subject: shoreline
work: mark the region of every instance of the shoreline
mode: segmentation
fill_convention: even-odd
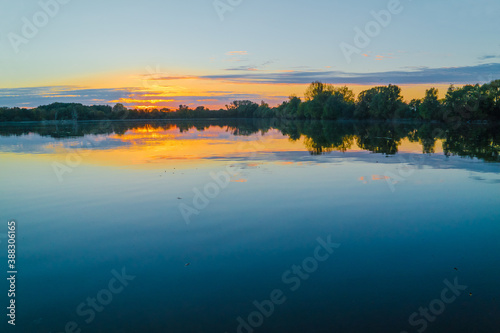
[[[40,125],[63,125],[86,124],[106,122],[114,123],[137,122],[165,122],[188,121],[223,121],[227,120],[262,121],[304,122],[320,122],[343,123],[382,123],[386,124],[390,123],[405,124],[457,124],[480,125],[491,125],[500,124],[500,122],[494,122],[485,120],[481,121],[461,121],[449,122],[432,120],[430,121],[411,119],[389,119],[385,120],[375,119],[339,119],[335,120],[325,119],[297,119],[275,118],[247,118],[229,117],[227,118],[191,118],[153,119],[116,119],[86,120],[77,121],[69,120],[56,120],[28,121],[0,121],[0,126],[11,124],[18,125],[29,125],[33,124]]]

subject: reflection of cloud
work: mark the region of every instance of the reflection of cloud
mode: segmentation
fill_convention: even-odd
[[[391,178],[387,176],[377,175],[372,175],[371,177],[371,181],[376,181],[387,180],[391,179]],[[361,176],[358,180],[364,183],[364,184],[368,184],[369,180],[368,177]]]
[[[376,175],[372,175],[372,180],[376,181],[377,180],[385,180],[390,179],[390,178],[386,176]]]
[[[341,163],[345,161],[355,161],[369,163],[374,163],[379,165],[390,164],[394,165],[401,164],[401,161],[416,161],[416,163],[405,163],[411,168],[419,168],[428,167],[436,169],[451,170],[466,170],[481,173],[481,174],[488,173],[500,174],[500,164],[496,163],[484,163],[483,161],[476,159],[463,158],[458,156],[446,156],[441,154],[425,155],[418,153],[400,153],[394,156],[374,153],[367,151],[351,151],[343,152],[335,151],[322,155],[312,155],[307,151],[299,151],[268,151],[247,156],[233,155],[229,154],[224,156],[213,156],[206,158],[213,160],[235,161],[270,162],[288,162],[292,161],[316,164],[327,163]],[[382,178],[374,180],[385,180],[384,176],[380,176],[374,175],[375,178]],[[362,177],[361,181],[368,181],[367,177]]]
[[[103,150],[110,150],[121,147],[130,146],[131,144],[118,139],[111,138],[107,136],[99,135],[85,135],[85,137],[76,139],[71,138],[67,138],[63,140],[32,134],[27,135],[2,137],[0,139],[0,152],[22,153],[41,154],[54,153],[55,151],[76,149]]]
[[[236,180],[231,180],[231,182],[242,183],[244,183],[248,181],[247,179],[234,179]]]
[[[178,159],[179,160],[227,161],[243,172],[247,169],[265,169],[267,164],[278,164],[282,166],[295,167],[302,165],[341,164],[347,162],[362,162],[385,167],[381,170],[400,165],[402,169],[422,169],[429,168],[445,170],[466,170],[478,173],[470,176],[472,180],[494,184],[500,184],[500,163],[485,163],[481,160],[440,154],[425,155],[414,152],[401,152],[397,155],[383,155],[355,149],[343,152],[334,151],[321,155],[312,155],[301,141],[293,144],[277,130],[268,131],[265,137],[280,141],[265,141],[270,143],[267,147],[257,150],[241,150],[238,145],[242,142],[255,142],[260,137],[256,134],[246,137],[236,136],[234,128],[226,126],[214,126],[202,125],[203,131],[192,128],[181,129],[175,125],[168,125],[164,127],[152,127],[141,123],[140,128],[129,130],[122,134],[97,135],[93,134],[82,137],[70,137],[65,139],[45,137],[35,134],[0,136],[0,152],[6,152],[40,154],[64,154],[82,149],[86,152],[102,153],[108,159],[115,159],[110,153],[123,152],[132,152],[131,156],[153,163],[157,161]],[[374,171],[371,176],[359,178],[361,182],[388,180],[383,171]],[[71,134],[72,126],[60,126],[59,133]],[[55,134],[51,130],[54,126],[45,127],[41,125],[42,132]],[[132,147],[135,149],[118,149],[123,147]],[[132,155],[140,151],[139,157]],[[75,135],[84,133],[76,130]],[[244,174],[239,178],[245,178]]]
[[[391,179],[391,178],[387,176],[377,175],[372,175],[371,177],[371,181],[376,181],[387,180]],[[361,176],[358,180],[365,184],[368,184],[369,182],[369,181],[368,177]]]
[[[482,182],[489,184],[500,184],[500,179],[498,178],[489,179],[479,176],[470,176],[470,179]]]

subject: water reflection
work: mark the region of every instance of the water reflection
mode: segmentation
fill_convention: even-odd
[[[445,278],[469,285],[474,297],[464,294],[429,327],[429,332],[495,332],[498,322],[500,227],[500,192],[499,136],[493,127],[472,125],[445,129],[438,124],[404,124],[341,122],[294,122],[225,120],[217,121],[145,122],[104,122],[100,123],[0,125],[0,182],[1,222],[14,217],[19,223],[19,264],[24,275],[19,295],[19,332],[61,332],[68,321],[75,321],[84,332],[147,332],[238,332],[238,318],[255,312],[254,299],[262,303],[275,288],[282,288],[288,298],[262,326],[258,332],[412,332],[408,316],[440,295]],[[137,278],[89,325],[74,309],[107,286],[112,271],[124,268]],[[282,280],[283,274],[312,255],[319,237],[330,237],[343,246],[292,294]],[[200,193],[213,183],[219,186],[207,205],[198,206]],[[188,226],[180,209],[181,205],[198,209]],[[232,171],[220,187],[225,170]]]
[[[354,122],[306,121],[251,120],[230,120],[159,122],[102,122],[63,124],[7,125],[0,126],[0,135],[4,137],[36,135],[56,139],[104,136],[101,140],[106,141],[93,148],[106,149],[132,145],[153,145],[173,139],[201,139],[216,138],[219,145],[222,139],[228,139],[236,137],[262,136],[276,132],[293,142],[301,142],[311,155],[321,155],[335,151],[346,152],[360,149],[374,153],[389,155],[397,154],[405,143],[418,143],[423,154],[441,153],[436,148],[438,141],[442,148],[442,152],[447,156],[457,155],[463,157],[476,158],[490,162],[500,162],[500,134],[493,126],[464,124],[460,126],[447,127],[443,124],[364,123]],[[4,152],[9,144],[4,140],[0,145]],[[31,143],[37,143],[32,136],[30,138]]]

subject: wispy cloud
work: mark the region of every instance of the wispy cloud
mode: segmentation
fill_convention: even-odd
[[[275,62],[271,60],[263,62],[259,65],[250,65],[234,67],[228,68],[224,70],[228,71],[257,71],[264,70],[266,66],[267,66],[274,63]]]
[[[195,76],[185,75],[187,76],[163,76],[147,79],[152,81],[169,80],[183,80],[196,79],[199,77]]]
[[[228,71],[258,71],[258,69],[254,67],[250,66],[241,66],[237,67],[229,68],[225,69]]]
[[[500,79],[500,62],[473,66],[439,68],[417,67],[408,67],[398,71],[366,73],[357,73],[327,70],[281,70],[271,71],[257,70],[252,66],[243,66],[227,69],[232,73],[197,76],[193,75],[185,76],[166,76],[150,78],[155,81],[188,80],[203,80],[212,86],[214,80],[237,83],[254,84],[306,84],[318,80],[327,83],[352,85],[423,84],[454,84],[483,83],[496,79]],[[159,91],[137,87],[111,89],[92,89],[74,86],[47,86],[43,87],[32,87],[0,89],[0,106],[7,106],[34,107],[56,102],[81,103],[86,105],[122,103],[130,107],[153,105],[157,107],[177,107],[180,103],[192,106],[197,105],[202,101],[205,106],[217,108],[233,100],[246,99],[256,101],[265,100],[271,103],[278,103],[285,99],[281,96],[255,94],[251,91],[243,93],[232,91],[208,91],[195,96],[179,96],[178,90],[175,96],[169,96],[165,87],[161,87]]]
[[[379,61],[385,59],[392,59],[394,58],[394,54],[390,53],[391,54],[385,54],[377,55],[375,56],[375,60]]]
[[[395,71],[364,73],[358,73],[339,71],[306,71],[284,72],[246,73],[219,75],[212,75],[200,76],[200,78],[222,80],[241,83],[284,84],[306,84],[317,80],[334,84],[355,84],[360,85],[397,84],[459,84],[476,83],[481,81],[483,77],[487,77],[500,78],[500,64],[497,63],[472,66],[435,68],[421,67],[410,69]]]
[[[46,86],[44,87],[33,87],[6,89],[0,89],[0,106],[18,106],[33,107],[58,102],[92,104],[109,104],[109,101],[129,97],[131,89],[124,88],[116,89],[92,89],[70,86]]]
[[[226,91],[215,91],[209,92],[195,96],[167,96],[164,92],[139,90],[135,88],[107,89],[85,89],[69,86],[52,86],[50,87],[37,87],[5,89],[0,89],[0,106],[15,107],[13,106],[26,107],[35,107],[50,104],[55,102],[74,103],[80,103],[86,105],[113,105],[117,103],[122,103],[128,107],[141,106],[153,106],[158,108],[169,107],[171,108],[183,104],[191,106],[199,106],[201,101],[206,106],[218,107],[226,104],[234,100],[251,100],[258,101],[267,97],[257,94],[243,94]]]
[[[484,55],[479,57],[478,59],[483,61],[485,60],[500,59],[500,54],[498,55]]]
[[[229,51],[231,52],[227,52],[226,55],[232,56],[237,55],[248,55],[248,51]]]

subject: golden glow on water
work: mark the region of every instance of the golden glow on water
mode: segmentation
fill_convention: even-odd
[[[2,153],[2,158],[43,158],[65,164],[92,165],[146,169],[187,169],[200,168],[216,164],[239,163],[247,162],[246,167],[257,167],[265,163],[274,163],[280,165],[290,165],[301,166],[304,162],[287,158],[284,153],[306,153],[312,140],[304,136],[294,142],[274,128],[263,135],[259,133],[247,136],[241,135],[233,136],[234,128],[227,127],[210,126],[202,131],[192,128],[188,130],[182,130],[176,125],[168,125],[164,128],[145,125],[122,134],[94,137],[94,148],[69,149],[60,142],[46,144],[42,146],[45,153],[30,154]],[[423,149],[421,142],[411,142],[406,138],[399,143],[398,148],[399,153],[408,153],[421,154]],[[368,152],[358,147],[357,139],[353,138],[346,146],[328,149],[324,151],[339,151],[345,153],[344,157],[349,157],[349,153],[360,152]],[[434,146],[434,153],[443,153],[442,143],[439,139]],[[112,147],[104,147],[105,140],[110,140],[118,144]],[[376,175],[370,180],[379,180]],[[245,181],[236,179],[235,182]]]
[[[401,153],[416,153],[418,154],[423,152],[422,143],[423,142],[411,142],[408,138],[404,138],[406,139],[403,139],[398,147],[398,152]],[[436,140],[436,142],[434,146],[434,153],[443,153],[443,144],[442,140]]]

